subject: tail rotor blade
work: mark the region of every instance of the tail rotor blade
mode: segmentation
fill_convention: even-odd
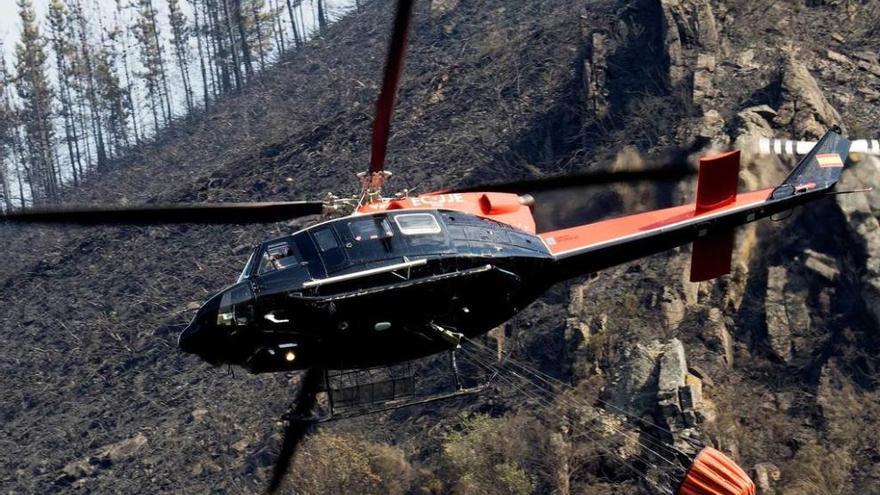
[[[792,157],[796,157],[805,155],[809,153],[817,143],[817,141],[799,141],[783,139],[775,139],[761,138],[758,142],[757,150],[760,155],[772,155]],[[874,139],[862,139],[851,141],[850,153],[862,153],[880,156],[880,140]]]
[[[302,382],[301,387],[296,399],[296,406],[288,419],[279,456],[274,467],[270,484],[267,490],[268,494],[276,493],[288,472],[292,461],[300,444],[313,428],[316,422],[310,416],[317,400],[317,394],[324,376],[324,370],[316,368],[311,368],[305,372]]]
[[[390,130],[391,121],[399,82],[402,71],[411,16],[414,0],[400,0],[398,3],[391,42],[386,63],[383,84],[376,107],[376,115],[373,128],[370,173],[377,173],[383,170]]]

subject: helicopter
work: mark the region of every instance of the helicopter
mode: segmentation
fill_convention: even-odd
[[[382,191],[391,174],[384,167],[394,105],[401,75],[414,0],[399,0],[381,90],[376,106],[369,170],[359,174],[361,193],[356,197],[343,198],[331,195],[320,201],[42,209],[8,212],[0,216],[4,222],[94,225],[219,224],[269,223],[324,214],[325,219],[291,234],[260,242],[252,251],[237,280],[204,303],[179,337],[179,348],[214,365],[238,365],[253,373],[305,371],[295,405],[289,415],[281,450],[269,489],[278,489],[300,442],[319,419],[313,416],[319,391],[327,389],[327,370],[371,369],[456,350],[463,340],[480,336],[510,319],[555,284],[687,244],[693,243],[690,280],[697,283],[729,273],[735,228],[828,196],[845,168],[852,144],[834,127],[808,149],[787,178],[775,187],[738,193],[740,152],[734,151],[700,159],[695,202],[552,231],[537,232],[534,214],[535,198],[522,192],[582,184],[595,185],[634,181],[682,179],[695,173],[690,167],[663,167],[639,171],[597,172],[447,190],[418,195],[404,191],[387,197]],[[708,463],[744,478],[746,474],[714,450]],[[705,491],[679,493],[723,493]]]

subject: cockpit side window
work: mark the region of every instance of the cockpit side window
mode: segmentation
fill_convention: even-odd
[[[253,295],[248,284],[240,284],[223,293],[218,311],[217,322],[217,326],[246,326],[253,320]]]
[[[272,243],[267,245],[263,251],[261,256],[258,274],[263,275],[278,270],[282,270],[297,265],[302,261],[295,244],[289,239]]]

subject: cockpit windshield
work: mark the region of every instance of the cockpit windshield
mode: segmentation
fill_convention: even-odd
[[[258,249],[254,248],[251,253],[236,283],[240,283],[249,278],[253,268],[257,254],[257,250]]]

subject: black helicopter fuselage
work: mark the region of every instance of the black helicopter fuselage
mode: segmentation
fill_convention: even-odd
[[[546,276],[554,258],[541,238],[499,222],[452,210],[401,210],[339,218],[316,225],[289,236],[263,242],[253,252],[237,283],[210,299],[180,336],[180,347],[214,364],[236,364],[256,373],[303,369],[315,366],[331,369],[356,369],[396,363],[455,348],[458,333],[470,338],[493,329],[537,298],[553,281]]]

